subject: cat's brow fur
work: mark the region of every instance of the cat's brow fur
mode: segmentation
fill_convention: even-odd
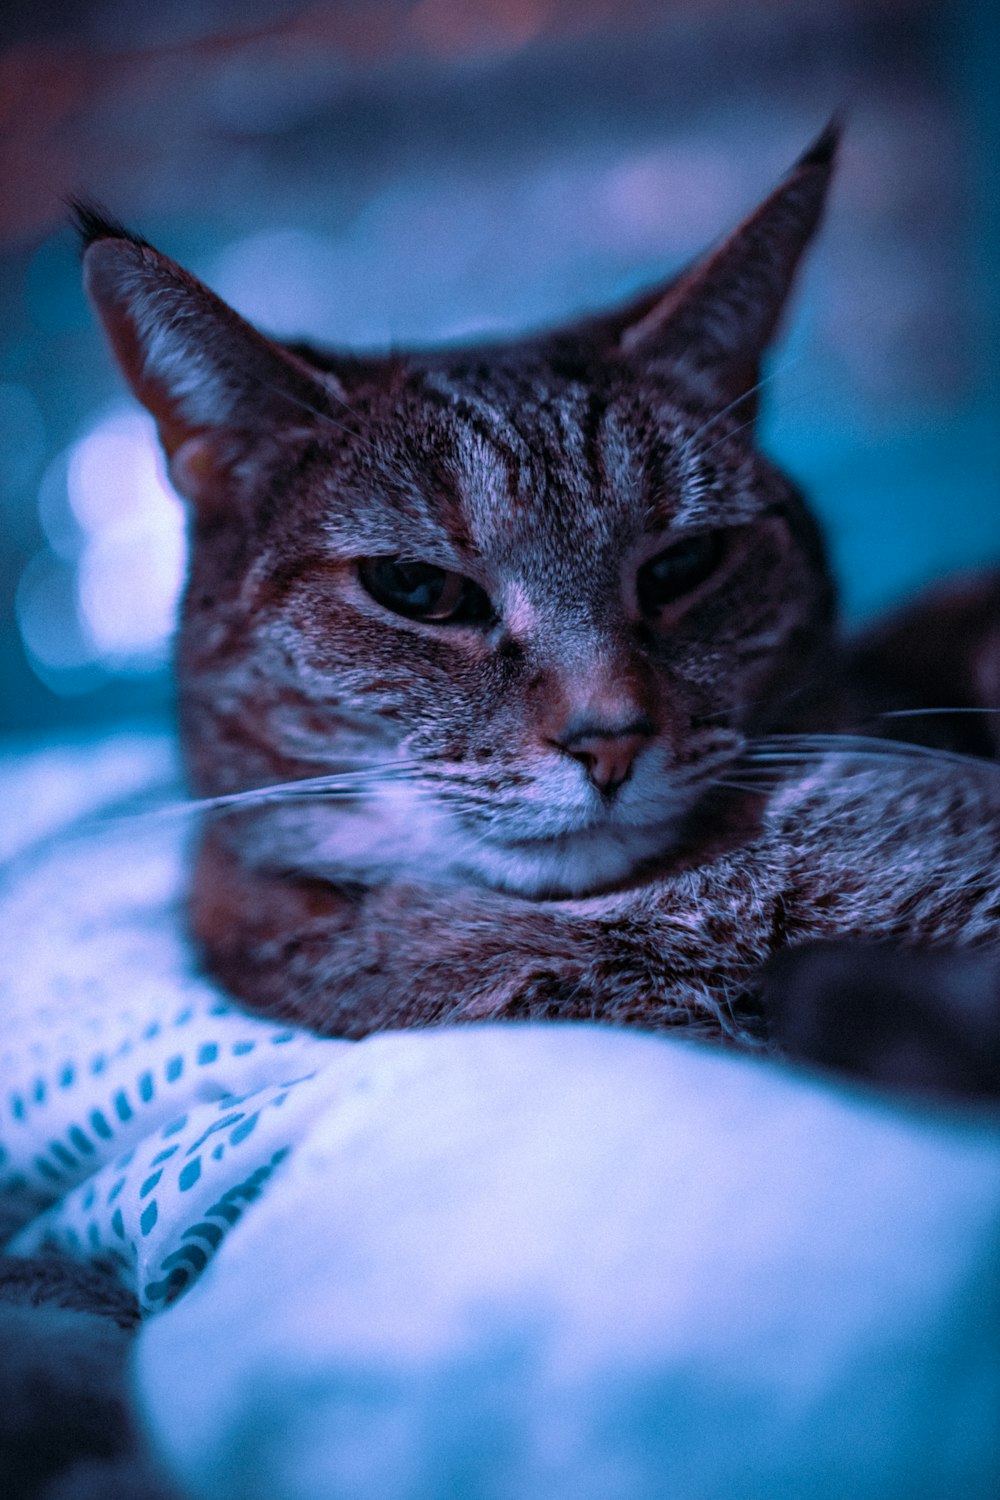
[[[823,205],[837,137],[831,129],[727,240],[671,283],[618,310],[506,344],[367,359],[268,341],[180,268],[112,223],[85,216],[87,288],[134,390],[156,415],[175,482],[192,503],[192,560],[177,649],[182,734],[193,786],[204,797],[318,775],[341,763],[371,771],[367,797],[247,805],[207,827],[193,878],[192,924],[210,967],[247,1003],[325,1031],[357,1036],[379,1027],[502,1016],[583,1016],[747,1034],[743,1015],[761,965],[777,948],[812,937],[879,936],[904,944],[1000,942],[1000,777],[988,769],[827,758],[769,796],[739,793],[734,764],[756,734],[831,720],[834,594],[818,529],[796,488],[753,443],[760,363]],[[467,578],[489,599],[492,619],[447,625],[407,618],[378,603],[363,584],[357,560],[383,556],[430,564]],[[639,569],[668,548],[708,532],[719,541],[712,572],[653,615],[639,601]]]

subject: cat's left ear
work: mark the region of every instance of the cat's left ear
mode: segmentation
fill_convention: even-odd
[[[74,206],[82,240],[85,287],[131,390],[155,418],[175,486],[197,506],[216,506],[227,474],[263,433],[279,433],[333,419],[330,410],[343,397],[333,377],[311,368],[304,360],[259,332],[187,271],[112,220],[82,205]]]
[[[800,259],[820,222],[842,129],[833,120],[767,199],[715,249],[672,282],[661,295],[641,298],[634,320],[626,317],[617,329],[617,351],[626,356],[671,361],[686,376],[706,379],[725,400],[736,400],[757,386],[761,356],[772,341]]]

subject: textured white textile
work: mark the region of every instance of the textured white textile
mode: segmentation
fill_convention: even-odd
[[[635,1032],[572,1026],[485,1028],[386,1036],[359,1043],[336,1064],[337,1099],[311,1119],[287,1164],[187,1297],[144,1329],[139,1348],[140,1390],[157,1439],[193,1492],[206,1500],[850,1500],[996,1500],[1000,1460],[1000,1279],[997,1266],[1000,1172],[996,1135],[840,1094],[766,1064]]]
[[[151,1314],[139,1339],[136,1380],[147,1423],[170,1468],[203,1500],[810,1500],[995,1500],[1000,1462],[1000,1137],[994,1116],[921,1109],[682,1041],[587,1026],[480,1028],[378,1037],[358,1044],[319,1040],[245,1016],[196,973],[180,927],[184,822],[113,815],[136,792],[171,793],[172,751],[157,737],[135,736],[0,759],[0,1004],[0,1208],[23,1225],[14,1246],[27,1254],[44,1243],[113,1260]]]
[[[189,1284],[281,1160],[321,1098],[309,1081],[348,1046],[256,1020],[237,1009],[195,971],[180,928],[184,820],[135,812],[134,794],[157,792],[161,801],[177,796],[170,746],[163,738],[128,736],[101,743],[6,757],[0,764],[0,803],[5,809],[0,894],[0,1197],[6,1222],[26,1222],[9,1249],[28,1255],[46,1244],[82,1256],[112,1259],[147,1313],[168,1304]]]

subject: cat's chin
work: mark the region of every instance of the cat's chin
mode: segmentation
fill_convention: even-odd
[[[677,841],[680,821],[672,821],[642,828],[617,829],[606,826],[543,838],[506,842],[484,842],[468,862],[464,873],[484,885],[527,897],[556,899],[594,895],[625,883],[647,862],[669,851]]]

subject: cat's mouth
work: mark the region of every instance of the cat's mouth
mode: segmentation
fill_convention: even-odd
[[[542,837],[501,840],[480,838],[461,861],[463,873],[483,884],[515,894],[536,898],[578,897],[595,894],[619,886],[650,860],[667,852],[675,844],[681,824],[679,816],[655,824],[629,827],[608,824]]]
[[[694,798],[689,789],[657,794],[632,806],[628,817],[620,809],[601,815],[592,807],[534,806],[530,811],[533,829],[523,808],[508,810],[508,817],[484,819],[481,810],[448,805],[424,795],[406,781],[385,780],[374,786],[357,787],[347,800],[308,797],[268,800],[242,821],[239,838],[249,855],[323,878],[400,879],[412,874],[424,881],[474,883],[531,898],[553,898],[592,895],[623,884],[646,864],[674,848]]]

